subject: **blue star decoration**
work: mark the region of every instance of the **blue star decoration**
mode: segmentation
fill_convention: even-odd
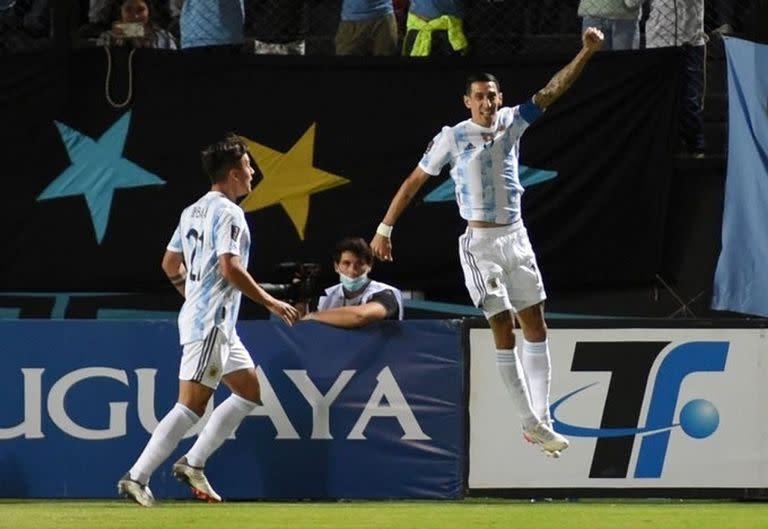
[[[84,195],[89,209],[97,241],[100,245],[107,230],[113,196],[115,189],[160,185],[165,185],[165,181],[122,156],[130,121],[130,110],[117,120],[97,141],[59,122],[55,123],[68,152],[72,164],[45,188],[36,200],[40,201],[69,196]]]
[[[526,188],[539,184],[552,179],[556,178],[558,172],[541,169],[531,168],[523,165],[519,165],[519,172],[521,184]],[[455,185],[452,178],[449,178],[424,197],[424,202],[441,202],[453,200],[455,195]]]

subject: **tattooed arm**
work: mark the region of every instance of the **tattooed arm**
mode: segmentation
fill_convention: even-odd
[[[537,92],[534,96],[533,100],[536,105],[542,109],[546,109],[567,91],[570,87],[580,75],[584,67],[593,54],[601,48],[604,38],[602,32],[594,28],[588,28],[584,33],[582,37],[582,48],[573,60],[555,75],[546,86]]]
[[[186,269],[183,262],[183,254],[166,250],[162,263],[162,267],[169,280],[181,295],[184,297],[185,293]]]

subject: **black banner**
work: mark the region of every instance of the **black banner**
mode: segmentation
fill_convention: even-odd
[[[130,58],[125,50],[113,50],[110,61],[102,48],[61,55],[2,57],[0,134],[6,186],[1,205],[3,223],[0,292],[171,292],[159,262],[182,209],[210,188],[200,169],[199,151],[231,130],[247,139],[259,169],[246,210],[252,233],[251,271],[259,281],[275,281],[277,264],[284,261],[318,261],[326,267],[323,279],[332,282],[331,251],[335,241],[349,234],[370,238],[394,194],[439,129],[469,117],[462,101],[465,75],[480,70],[495,73],[501,82],[505,105],[518,104],[543,86],[571,57],[479,64],[463,60],[428,62],[386,58],[376,61],[248,56],[139,50]],[[550,175],[544,182],[529,186],[523,198],[524,214],[547,286],[552,289],[649,283],[661,266],[666,201],[676,129],[679,55],[671,49],[639,52],[605,52],[595,56],[573,88],[524,134],[522,163]],[[466,302],[456,243],[465,226],[452,202],[426,202],[419,199],[402,217],[393,234],[395,263],[375,265],[374,277],[426,293],[428,299]],[[447,172],[427,184],[425,195],[445,182]],[[114,108],[108,101],[118,104],[131,97],[124,108]]]

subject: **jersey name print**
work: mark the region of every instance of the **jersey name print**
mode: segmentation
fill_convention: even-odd
[[[167,248],[171,251],[183,253],[187,276],[185,287],[185,301],[179,314],[178,322],[181,344],[203,340],[214,327],[218,327],[229,340],[233,339],[242,293],[223,278],[219,265],[219,256],[226,254],[238,255],[247,268],[250,242],[250,234],[243,210],[220,192],[211,191],[183,211],[179,223]]]

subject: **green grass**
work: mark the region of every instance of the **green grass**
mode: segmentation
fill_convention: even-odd
[[[674,529],[768,529],[768,504],[731,502],[663,500],[584,500],[573,502],[532,503],[524,501],[471,499],[457,502],[421,502],[417,501],[320,503],[316,502],[281,503],[263,502],[236,502],[212,505],[182,501],[165,501],[148,510],[124,501],[0,500],[0,529],[175,529],[179,528],[216,529],[484,529],[622,529],[649,528]]]

